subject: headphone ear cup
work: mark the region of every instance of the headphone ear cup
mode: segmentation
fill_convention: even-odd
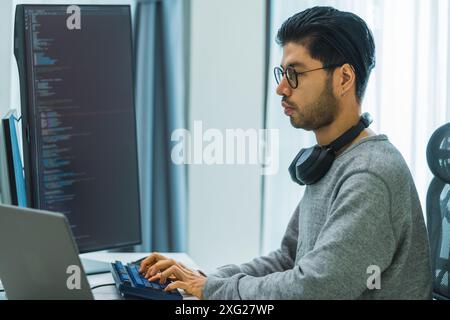
[[[317,160],[313,162],[312,166],[309,167],[308,170],[302,171],[297,171],[297,175],[302,174],[301,180],[307,185],[311,185],[316,183],[323,178],[324,175],[328,172],[332,165],[335,159],[335,154],[333,150],[327,149],[321,149],[319,156]]]
[[[314,166],[314,165],[320,157],[321,153],[325,150],[318,146],[308,148],[306,149],[302,149],[299,153],[294,159],[289,168],[289,170],[292,180],[302,186],[307,184],[309,172],[310,172],[310,168]]]
[[[300,181],[297,177],[297,164],[298,160],[302,155],[305,151],[305,149],[301,149],[299,153],[296,156],[290,165],[288,169],[289,172],[292,180],[296,183],[302,185],[304,185],[301,180]]]

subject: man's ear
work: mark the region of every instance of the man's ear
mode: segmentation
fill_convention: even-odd
[[[337,88],[339,97],[342,97],[352,92],[352,88],[355,86],[356,76],[354,68],[349,64],[348,63],[343,65],[336,70],[337,71],[338,79],[339,79]]]

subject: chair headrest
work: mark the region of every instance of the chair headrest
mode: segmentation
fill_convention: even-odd
[[[441,127],[436,130],[431,137],[428,143],[426,152],[428,165],[432,173],[437,177],[445,182],[450,183],[450,122]]]

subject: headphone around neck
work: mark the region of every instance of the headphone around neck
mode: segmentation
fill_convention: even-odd
[[[321,146],[317,145],[307,149],[302,149],[297,155],[289,167],[289,172],[293,181],[301,185],[311,185],[316,183],[328,172],[336,157],[336,153],[341,149],[349,144],[357,138],[362,131],[369,127],[373,120],[369,113],[364,113],[361,117],[359,123],[351,128],[327,146]]]

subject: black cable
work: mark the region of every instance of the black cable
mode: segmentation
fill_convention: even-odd
[[[114,283],[110,283],[106,284],[103,284],[94,286],[89,289],[93,290],[100,287],[110,286],[117,285]]]

